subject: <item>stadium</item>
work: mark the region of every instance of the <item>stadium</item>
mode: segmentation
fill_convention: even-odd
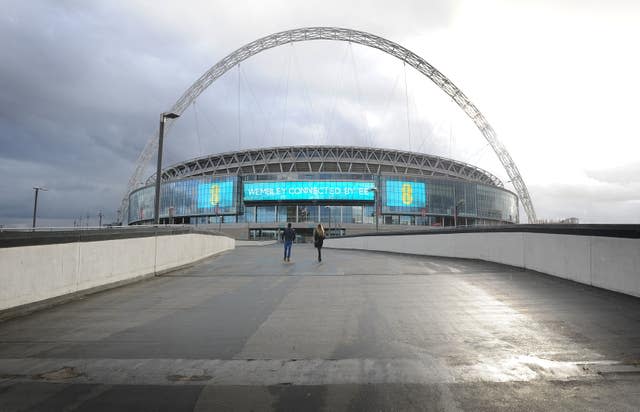
[[[199,157],[160,170],[160,188],[159,223],[206,225],[217,224],[221,230],[237,238],[273,238],[290,221],[303,237],[318,223],[323,223],[331,235],[355,234],[377,230],[403,230],[472,225],[491,225],[519,223],[519,210],[521,206],[529,223],[537,223],[536,213],[526,185],[514,161],[483,114],[454,83],[423,58],[403,46],[371,33],[336,27],[306,27],[274,33],[248,43],[232,52],[212,66],[189,87],[169,110],[162,113],[159,131],[149,139],[139,157],[118,210],[117,222],[132,225],[154,223],[155,175],[145,180],[145,170],[157,147],[158,169],[162,163],[162,138],[166,120],[167,128],[215,81],[245,60],[264,51],[287,44],[323,40],[353,43],[379,50],[398,59],[429,79],[446,94],[475,125],[502,165],[515,192],[506,190],[502,181],[490,173],[470,164],[434,155],[391,149],[349,146],[287,146],[244,150],[239,139],[237,151]]]
[[[437,156],[389,149],[343,146],[291,146],[238,151],[201,157],[175,164],[163,169],[161,175],[160,222],[197,225],[216,224],[238,238],[274,238],[289,221],[303,237],[318,223],[322,223],[332,235],[354,234],[377,230],[423,229],[430,227],[519,223],[517,194],[505,189],[500,179],[486,171],[469,164]],[[155,173],[143,187],[129,193],[128,224],[153,223]]]

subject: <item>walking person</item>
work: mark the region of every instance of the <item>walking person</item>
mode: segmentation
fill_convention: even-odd
[[[323,241],[325,238],[325,233],[324,229],[321,224],[318,224],[313,233],[314,243],[314,247],[316,247],[318,251],[318,262],[322,262],[321,255],[321,249],[323,245]]]
[[[290,261],[291,252],[292,244],[296,237],[295,229],[293,229],[291,223],[288,223],[286,228],[283,232],[281,236],[284,242],[284,261]]]

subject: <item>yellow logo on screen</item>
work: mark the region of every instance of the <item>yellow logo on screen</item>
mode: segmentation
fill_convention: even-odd
[[[409,184],[403,184],[402,187],[401,191],[402,195],[402,202],[404,205],[408,205],[412,204],[413,200],[412,193],[412,186]]]
[[[218,184],[212,184],[210,188],[210,203],[211,205],[215,205],[219,204],[220,198],[220,188]]]

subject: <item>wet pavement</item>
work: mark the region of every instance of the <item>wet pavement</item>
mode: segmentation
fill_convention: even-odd
[[[585,286],[533,272],[486,262],[325,249],[319,264],[310,245],[294,245],[291,262],[282,262],[280,245],[243,246],[183,270],[81,299],[40,312],[0,323],[0,411],[203,410],[466,410],[640,410],[640,299]]]

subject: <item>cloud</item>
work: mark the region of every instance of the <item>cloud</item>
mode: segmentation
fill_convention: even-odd
[[[620,184],[624,186],[629,186],[634,185],[637,189],[640,185],[640,162],[633,162],[635,163],[623,164],[613,167],[596,169],[586,169],[586,175],[590,178],[603,183]],[[640,191],[635,193],[640,198]]]
[[[157,128],[159,113],[169,108],[198,77],[224,56],[248,42],[277,31],[313,25],[349,27],[381,35],[420,54],[454,80],[484,112],[505,143],[529,184],[539,215],[565,217],[577,209],[585,219],[635,219],[636,213],[638,163],[634,163],[636,127],[633,98],[640,89],[635,75],[640,64],[633,54],[638,5],[620,0],[607,3],[567,1],[478,2],[466,1],[287,1],[86,1],[6,0],[0,20],[0,172],[0,224],[30,222],[33,186],[43,184],[51,189],[42,196],[42,217],[52,222],[72,221],[102,209],[113,215],[144,144]],[[247,147],[318,143],[339,144],[373,144],[384,147],[417,149],[473,163],[506,179],[503,169],[473,124],[428,80],[379,51],[347,43],[307,42],[266,51],[246,61],[214,83],[184,114],[166,138],[166,165],[201,155]]]
[[[640,223],[640,180],[638,180],[637,175],[624,177],[625,172],[614,170],[605,170],[596,172],[591,172],[589,177],[577,182],[567,182],[544,186],[534,185],[531,189],[535,196],[538,213],[553,219],[558,219],[568,217],[579,217],[582,223]]]

